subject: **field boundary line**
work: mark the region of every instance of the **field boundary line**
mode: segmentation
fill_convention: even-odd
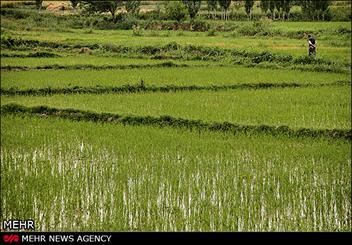
[[[26,107],[18,104],[7,104],[2,106],[1,107],[1,115],[14,114],[47,117],[54,117],[72,120],[73,121],[88,121],[104,123],[116,123],[124,125],[142,126],[165,127],[180,128],[201,131],[210,131],[228,133],[236,135],[236,133],[244,133],[248,135],[254,135],[259,133],[263,133],[274,136],[283,135],[289,137],[326,137],[336,139],[352,140],[352,130],[336,129],[316,129],[304,128],[294,129],[287,126],[251,125],[243,125],[226,122],[205,122],[201,120],[196,120],[177,118],[167,115],[157,117],[147,116],[123,115],[108,113],[100,113],[75,109],[62,109],[45,106]]]
[[[153,64],[138,64],[116,65],[101,65],[101,66],[86,64],[88,65],[58,65],[58,64],[39,66],[32,67],[24,66],[1,66],[1,71],[22,71],[43,70],[100,70],[119,69],[123,70],[124,69],[130,69],[153,68],[164,68],[173,67],[177,68],[190,67],[207,67],[213,65],[208,64],[200,65],[202,64],[197,65],[179,64],[168,61],[169,62],[164,62]]]
[[[22,90],[15,88],[0,88],[0,94],[10,96],[43,96],[59,94],[101,94],[114,93],[118,94],[139,93],[154,93],[158,92],[165,93],[177,92],[194,91],[213,91],[230,90],[255,89],[253,90],[261,89],[284,88],[302,88],[315,87],[338,86],[351,85],[351,81],[344,80],[340,80],[335,82],[322,84],[282,83],[243,83],[227,85],[217,85],[199,86],[195,85],[185,86],[170,85],[164,86],[146,86],[143,84],[132,85],[128,84],[117,87],[104,86],[88,87],[74,86],[76,87],[53,88],[49,87],[34,89],[22,89]]]
[[[115,69],[124,70],[130,69],[157,68],[187,68],[210,67],[230,67],[239,66],[247,68],[269,69],[274,70],[294,70],[308,72],[323,72],[345,74],[349,74],[351,71],[347,69],[342,69],[331,68],[324,66],[297,65],[292,65],[288,66],[277,63],[260,63],[256,64],[252,63],[243,63],[239,62],[220,64],[186,64],[184,63],[178,64],[171,62],[162,62],[164,63],[150,64],[146,64],[110,65],[103,65],[99,66],[95,65],[58,65],[58,64],[38,66],[31,67],[27,66],[15,66],[9,65],[1,66],[0,70],[5,72],[8,71],[21,71],[62,70],[111,70]],[[183,59],[183,61],[189,61],[191,60]]]

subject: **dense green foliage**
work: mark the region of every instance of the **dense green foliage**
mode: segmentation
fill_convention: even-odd
[[[166,15],[168,19],[175,20],[179,22],[180,22],[186,18],[186,11],[187,11],[185,7],[181,2],[177,1],[171,1],[167,3],[165,9]]]
[[[188,10],[189,15],[192,21],[193,20],[194,20],[197,14],[200,9],[201,5],[201,0],[183,0],[183,2],[186,6]]]
[[[97,12],[101,13],[108,12],[112,15],[113,22],[114,20],[115,22],[116,13],[117,9],[121,6],[122,2],[122,0],[84,0],[82,2],[86,11],[94,13]]]
[[[37,9],[41,9],[43,0],[35,0],[36,6]]]

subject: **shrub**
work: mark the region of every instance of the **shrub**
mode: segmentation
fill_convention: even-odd
[[[329,9],[329,15],[328,17],[333,21],[351,21],[352,17],[351,16],[351,9],[350,7],[342,6],[330,6]]]
[[[239,9],[235,9],[235,8],[230,12],[229,17],[232,20],[247,20],[248,18],[246,13],[244,9],[244,8]]]
[[[264,52],[260,54],[259,54],[252,59],[252,62],[255,63],[260,63],[265,61],[269,61],[270,62],[274,60],[274,56],[269,52]]]
[[[333,62],[329,60],[325,60],[321,58],[317,58],[310,56],[302,56],[294,59],[293,62],[295,64],[300,64],[305,65],[309,64],[324,65],[333,65]]]
[[[182,47],[177,43],[175,42],[171,42],[167,44],[163,47],[164,52],[165,51],[172,51],[177,50]]]
[[[258,21],[252,22],[249,24],[245,24],[238,29],[238,32],[242,34],[242,35],[249,36],[261,35],[264,36],[271,35],[272,33],[270,30],[270,22],[266,20],[262,20]]]
[[[39,9],[41,9],[43,1],[44,0],[35,0],[36,4],[36,8]]]
[[[187,10],[185,6],[179,1],[170,1],[166,4],[165,9],[165,14],[167,19],[170,20],[175,20],[179,22],[180,22],[185,19],[186,19],[187,14]]]
[[[140,25],[139,20],[133,15],[127,14],[123,16],[121,22],[120,20],[117,24],[118,29],[128,30],[133,29],[133,26],[138,26]]]
[[[28,11],[22,11],[15,9],[6,9],[2,8],[1,11],[1,15],[4,16],[16,19],[23,19],[27,18],[32,14]]]
[[[303,17],[302,8],[299,6],[292,6],[290,10],[289,15],[290,20],[294,21],[298,21],[303,19]]]
[[[190,23],[190,29],[194,31],[199,31],[203,32],[208,30],[209,28],[209,24],[207,22],[200,19],[198,19],[194,20],[194,21]]]
[[[29,57],[45,57],[47,58],[60,57],[60,55],[48,52],[34,52],[36,53],[31,53],[26,56]]]

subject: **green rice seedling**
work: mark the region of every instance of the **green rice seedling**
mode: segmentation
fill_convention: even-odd
[[[100,112],[104,112],[138,116],[158,116],[169,115],[173,117],[211,122],[229,122],[244,125],[257,125],[288,126],[294,128],[339,129],[350,129],[351,121],[351,91],[348,86],[331,86],[315,88],[283,88],[252,90],[206,91],[185,91],[181,93],[166,93],[110,94],[85,94],[42,96],[2,96],[1,104],[16,103],[28,106],[36,106],[43,105],[56,108],[70,108]]]
[[[246,136],[239,134],[235,136],[208,132],[199,133],[176,129],[113,125],[88,122],[73,122],[60,119],[2,116],[1,172],[2,218],[34,219],[38,231],[347,231],[351,228],[350,212],[351,142],[337,140],[276,137],[261,135]]]
[[[249,68],[239,66],[223,67],[213,67],[210,62],[208,67],[178,67],[123,69],[91,70],[52,70],[18,71],[1,71],[1,88],[6,88],[17,87],[22,89],[39,88],[61,88],[78,86],[82,87],[111,86],[133,85],[143,79],[147,86],[164,86],[168,85],[181,86],[206,86],[213,85],[218,86],[225,85],[249,83],[288,83],[311,84],[324,84],[334,82],[341,80],[350,80],[350,74],[342,74],[319,72],[301,72],[286,70],[280,70]],[[100,66],[110,62],[110,59],[94,59],[90,61],[82,61],[84,58],[72,61],[72,65],[81,64],[89,64],[96,61]],[[149,60],[145,60],[123,59],[121,64],[126,65],[130,64],[143,65],[149,63]],[[155,61],[150,64],[166,64],[166,61]],[[62,64],[56,58],[53,64]],[[199,65],[199,63],[191,63],[190,66]],[[66,57],[61,62],[67,62]],[[29,62],[22,65],[28,65]],[[183,64],[177,62],[174,64]],[[32,63],[38,65],[42,65],[37,63]]]

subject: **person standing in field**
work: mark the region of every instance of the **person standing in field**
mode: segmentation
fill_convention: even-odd
[[[308,38],[308,52],[309,56],[314,56],[315,58],[316,54],[316,41],[309,33]]]

